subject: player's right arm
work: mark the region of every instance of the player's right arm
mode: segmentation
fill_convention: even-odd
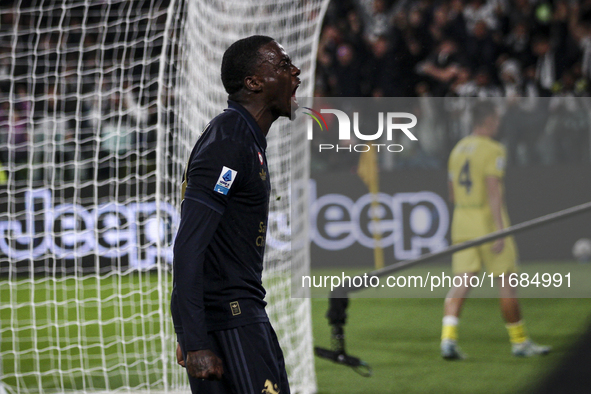
[[[493,150],[487,161],[484,169],[485,173],[485,183],[487,198],[491,212],[493,223],[497,231],[503,229],[504,225],[502,212],[504,207],[503,182],[506,158],[505,150],[499,147]],[[496,240],[493,244],[492,251],[499,254],[504,248],[504,238]]]
[[[181,197],[183,201],[181,207],[181,221],[174,245],[174,286],[171,303],[171,310],[176,332],[179,328],[185,339],[185,345],[187,352],[186,361],[179,342],[177,343],[176,356],[179,365],[188,369],[190,375],[197,378],[212,379],[221,379],[223,369],[221,361],[209,348],[205,318],[203,296],[203,275],[204,253],[214,233],[218,223],[220,214],[200,205],[199,201],[184,200],[188,179],[188,173],[193,155],[193,151],[187,166],[181,188]],[[209,232],[203,234],[208,228]],[[204,213],[198,212],[205,209]]]
[[[223,372],[222,362],[210,349],[205,321],[205,312],[203,295],[204,283],[203,270],[207,246],[211,241],[222,215],[212,209],[197,201],[186,199],[182,205],[181,221],[174,245],[174,254],[175,304],[183,330],[185,353],[185,366],[192,377],[206,379],[221,379]]]
[[[181,219],[174,246],[174,267],[173,318],[175,314],[184,339],[185,367],[190,375],[196,378],[215,380],[220,379],[223,373],[222,361],[213,353],[208,339],[205,314],[204,295],[205,280],[204,275],[205,253],[215,234],[229,200],[241,185],[248,162],[245,158],[245,150],[243,144],[221,138],[216,133],[223,134],[219,126],[212,125],[201,137],[202,144],[196,146],[188,164],[182,189],[184,199],[181,210]]]
[[[504,204],[502,190],[502,181],[499,177],[489,176],[485,180],[488,200],[491,211],[492,217],[496,230],[502,230],[504,227],[502,216],[502,208]],[[495,253],[501,253],[504,247],[504,238],[500,238],[493,243],[492,250]]]
[[[490,176],[485,179],[486,184],[488,200],[491,210],[493,221],[495,225],[496,230],[502,230],[504,226],[502,215],[502,208],[504,204],[502,181],[500,178]]]
[[[452,178],[450,173],[450,177],[448,181],[448,199],[450,203],[453,206],[455,204],[454,187]]]

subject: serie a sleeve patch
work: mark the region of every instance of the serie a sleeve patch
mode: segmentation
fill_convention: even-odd
[[[225,166],[223,167],[217,182],[214,188],[214,191],[224,195],[227,195],[237,175],[237,171],[234,170]]]

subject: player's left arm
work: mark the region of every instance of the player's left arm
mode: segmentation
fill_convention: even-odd
[[[448,160],[447,166],[448,170],[448,198],[449,202],[453,208],[455,203],[454,184],[454,174],[452,170],[453,166],[453,151]]]
[[[455,197],[454,193],[453,182],[450,177],[450,180],[448,180],[448,199],[451,205],[453,206],[455,202]]]
[[[503,183],[503,179],[505,170],[505,163],[506,157],[504,149],[500,149],[489,161],[489,163],[485,168],[485,182],[488,201],[491,211],[493,223],[494,223],[496,230],[502,230],[504,227],[503,217],[502,213],[504,204]],[[492,250],[495,253],[501,253],[504,247],[504,238],[502,238],[497,240],[493,243]]]
[[[491,176],[487,176],[485,180],[487,192],[488,200],[491,209],[493,221],[497,230],[502,230],[504,227],[502,216],[502,208],[504,204],[503,187],[503,182],[501,178]]]

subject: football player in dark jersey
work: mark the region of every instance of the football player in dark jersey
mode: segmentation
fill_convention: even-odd
[[[184,175],[181,220],[174,247],[174,286],[171,302],[171,309],[178,341],[177,357],[180,364],[186,367],[193,393],[260,393],[270,389],[283,394],[290,393],[282,352],[265,310],[265,290],[262,285],[262,275],[269,206],[270,181],[265,152],[267,134],[273,122],[281,116],[292,118],[297,104],[295,93],[300,83],[299,70],[282,47],[272,37],[252,36],[233,43],[224,53],[220,76],[228,95],[228,108],[209,123],[193,149]]]

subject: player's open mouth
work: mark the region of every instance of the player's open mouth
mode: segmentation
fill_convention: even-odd
[[[297,106],[298,102],[297,104],[296,92],[299,87],[301,82],[298,81],[298,82],[294,88],[292,92],[291,98],[294,104],[295,103]]]

